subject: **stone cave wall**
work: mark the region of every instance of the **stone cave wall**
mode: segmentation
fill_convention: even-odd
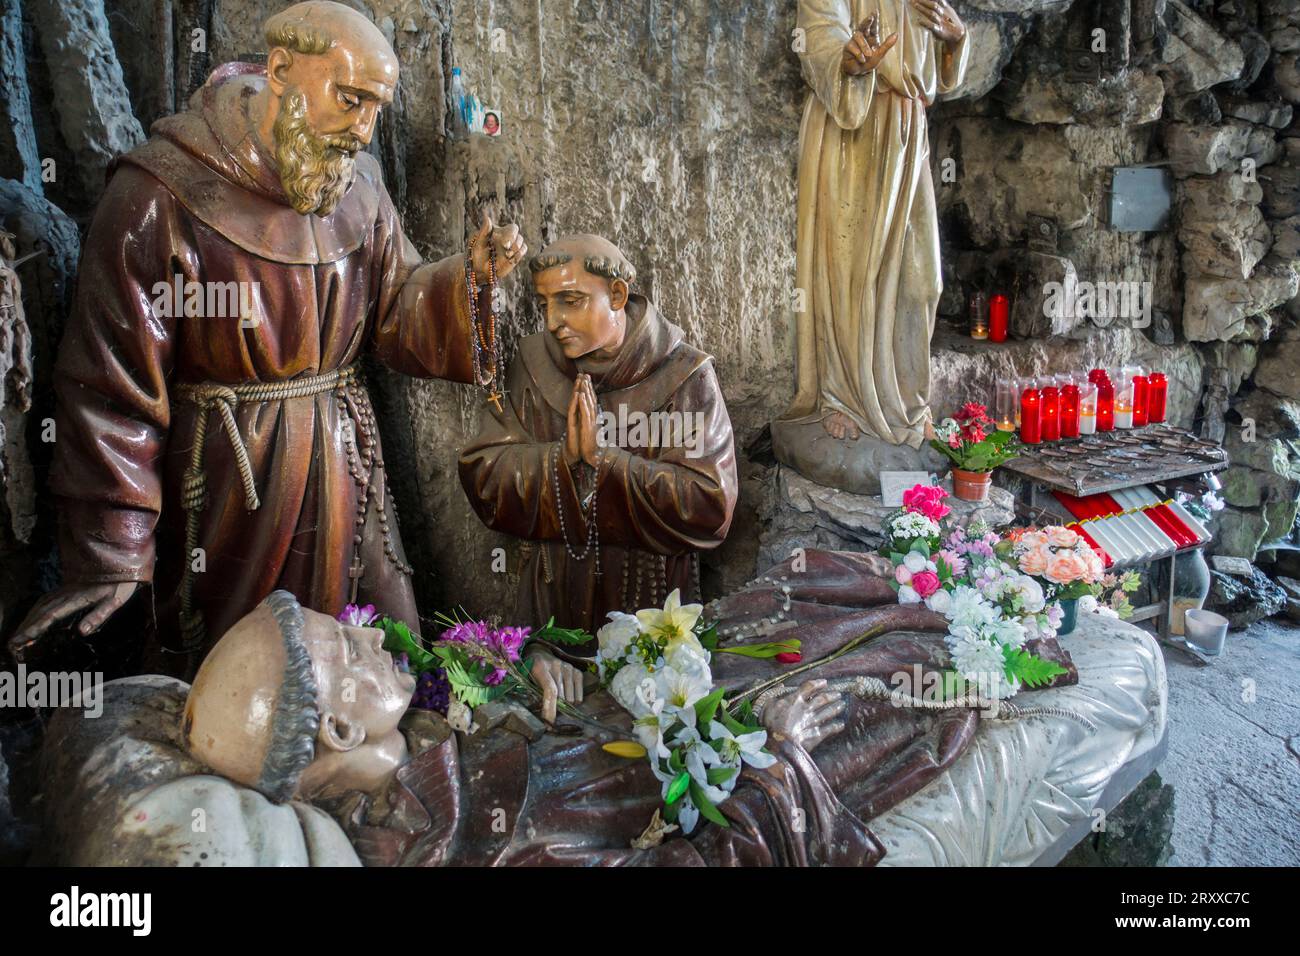
[[[957,5],[972,31],[973,67],[965,87],[931,111],[932,163],[943,231],[946,288],[934,345],[934,406],[941,415],[967,399],[989,397],[998,373],[1032,374],[1135,361],[1170,373],[1172,420],[1227,441],[1235,463],[1225,480],[1230,508],[1219,518],[1220,550],[1249,557],[1292,534],[1300,485],[1300,383],[1297,374],[1297,127],[1291,106],[1300,100],[1300,10],[1294,0],[964,0]],[[375,0],[357,2],[392,38],[404,67],[398,99],[386,115],[375,146],[412,241],[428,257],[460,250],[482,207],[521,224],[533,250],[565,232],[599,231],[620,244],[639,269],[638,284],[695,343],[715,355],[741,449],[743,496],[730,539],[706,564],[706,586],[717,591],[751,576],[776,484],[763,430],[793,395],[794,235],[799,123],[806,91],[792,47],[796,0]],[[42,237],[57,254],[21,272],[36,340],[37,394],[32,412],[1,420],[28,440],[4,445],[9,512],[27,517],[3,525],[0,558],[19,569],[1,600],[21,603],[50,550],[52,515],[38,495],[48,455],[37,434],[48,409],[48,375],[77,247],[111,155],[138,142],[152,120],[177,108],[215,65],[261,49],[260,24],[280,0],[0,0],[0,176],[0,220],[20,236],[20,256]],[[455,472],[456,451],[474,430],[483,398],[460,385],[404,380],[374,368],[372,377],[406,542],[425,607],[509,608],[512,574],[486,574],[494,547],[515,548],[482,528],[466,503]],[[1155,310],[1151,327],[1081,321],[1050,341],[1034,319],[1041,280],[1070,271],[1081,280],[1150,280]],[[1160,233],[1116,233],[1104,221],[1111,168],[1165,162],[1175,175],[1173,219]],[[997,348],[963,335],[968,294],[1009,276],[1019,283],[1015,327],[1029,336]],[[500,139],[449,140],[447,91],[452,65],[484,103],[504,110]],[[507,284],[506,342],[540,327],[522,276]],[[1030,234],[1046,220],[1056,237],[1052,249],[1030,248]],[[61,171],[54,183],[40,181],[46,157]],[[1088,49],[1097,28],[1105,30],[1106,52]],[[1254,421],[1254,441],[1243,441],[1242,418]]]

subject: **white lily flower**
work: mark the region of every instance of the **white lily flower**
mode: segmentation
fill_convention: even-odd
[[[666,640],[670,646],[683,640],[704,652],[693,632],[694,627],[703,611],[703,604],[680,605],[680,589],[674,589],[668,596],[662,609],[646,609],[637,611],[636,617],[643,631],[653,637]]]
[[[665,700],[667,708],[674,713],[689,727],[694,727],[696,722],[695,703],[712,692],[712,684],[708,676],[682,672],[670,665],[666,665],[654,675],[658,695]]]
[[[717,766],[720,762],[719,755],[700,735],[694,727],[685,727],[677,733],[673,739],[674,746],[680,748],[684,764],[694,783],[698,785],[710,802],[717,804],[727,799],[727,792],[709,783],[707,776],[708,766]]]
[[[776,756],[762,751],[767,741],[767,732],[762,729],[736,736],[724,725],[717,721],[712,721],[709,730],[713,746],[724,765],[733,765],[738,760],[758,769],[763,769],[776,763]]]

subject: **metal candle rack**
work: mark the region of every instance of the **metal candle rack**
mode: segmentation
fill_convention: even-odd
[[[1038,445],[1021,446],[1018,457],[1001,466],[1029,481],[1029,507],[1034,514],[1059,513],[1060,505],[1048,492],[1054,490],[1081,497],[1150,484],[1161,484],[1180,478],[1220,471],[1230,464],[1222,446],[1166,424],[1137,429],[1114,431]],[[1168,560],[1168,591],[1162,599],[1134,610],[1131,620],[1138,621],[1156,618],[1161,641],[1183,648],[1185,644],[1170,639],[1169,615],[1172,608],[1175,564],[1178,554],[1199,548],[1187,548],[1159,560]]]

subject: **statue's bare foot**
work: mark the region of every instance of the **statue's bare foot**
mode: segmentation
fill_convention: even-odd
[[[853,420],[843,413],[839,412],[834,412],[822,420],[823,427],[832,437],[842,440],[846,438],[850,440],[856,440],[860,433],[859,428]]]

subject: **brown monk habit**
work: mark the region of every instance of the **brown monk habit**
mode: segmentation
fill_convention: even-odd
[[[355,182],[331,216],[300,215],[289,205],[273,163],[258,148],[248,104],[265,81],[258,68],[236,63],[219,69],[191,101],[191,111],[158,121],[150,142],[122,159],[99,206],[85,246],[75,307],[55,369],[59,411],[52,481],[61,509],[61,552],[65,576],[71,582],[155,581],[162,634],[174,633],[186,554],[183,494],[198,418],[205,417],[206,437],[198,470],[207,489],[197,529],[202,571],[193,575],[194,608],[203,614],[208,645],[276,588],[291,590],[305,606],[336,615],[349,598],[355,534],[363,539],[359,599],[416,625],[414,600],[382,471],[382,454],[364,386],[352,378],[316,395],[237,402],[232,413],[259,505],[253,511],[221,406],[230,393],[210,389],[206,411],[185,389],[195,384],[301,383],[348,368],[365,349],[399,372],[469,382],[472,376],[467,303],[459,256],[426,266],[405,237],[373,157],[357,154]],[[184,308],[156,309],[159,283],[175,284],[241,282],[251,316],[181,314]],[[368,481],[370,505],[359,525],[358,509]]]
[[[502,411],[485,415],[478,436],[460,455],[460,476],[472,505],[489,528],[526,539],[517,616],[519,622],[540,623],[554,615],[558,624],[592,629],[605,623],[607,612],[661,605],[669,592],[680,587],[684,600],[698,595],[698,551],[718,546],[730,525],[738,486],[731,425],[710,357],[684,342],[681,329],[662,318],[647,298],[632,294],[627,305],[628,328],[623,345],[604,375],[564,356],[555,338],[546,331],[524,338],[507,374],[507,400]],[[692,435],[694,448],[628,442],[634,447],[604,446],[597,471],[582,463],[571,469],[563,462],[561,447],[575,378],[581,372],[591,373],[601,411],[632,423],[640,412],[680,412],[699,430]],[[599,547],[584,556],[589,527],[580,503],[593,489]]]

